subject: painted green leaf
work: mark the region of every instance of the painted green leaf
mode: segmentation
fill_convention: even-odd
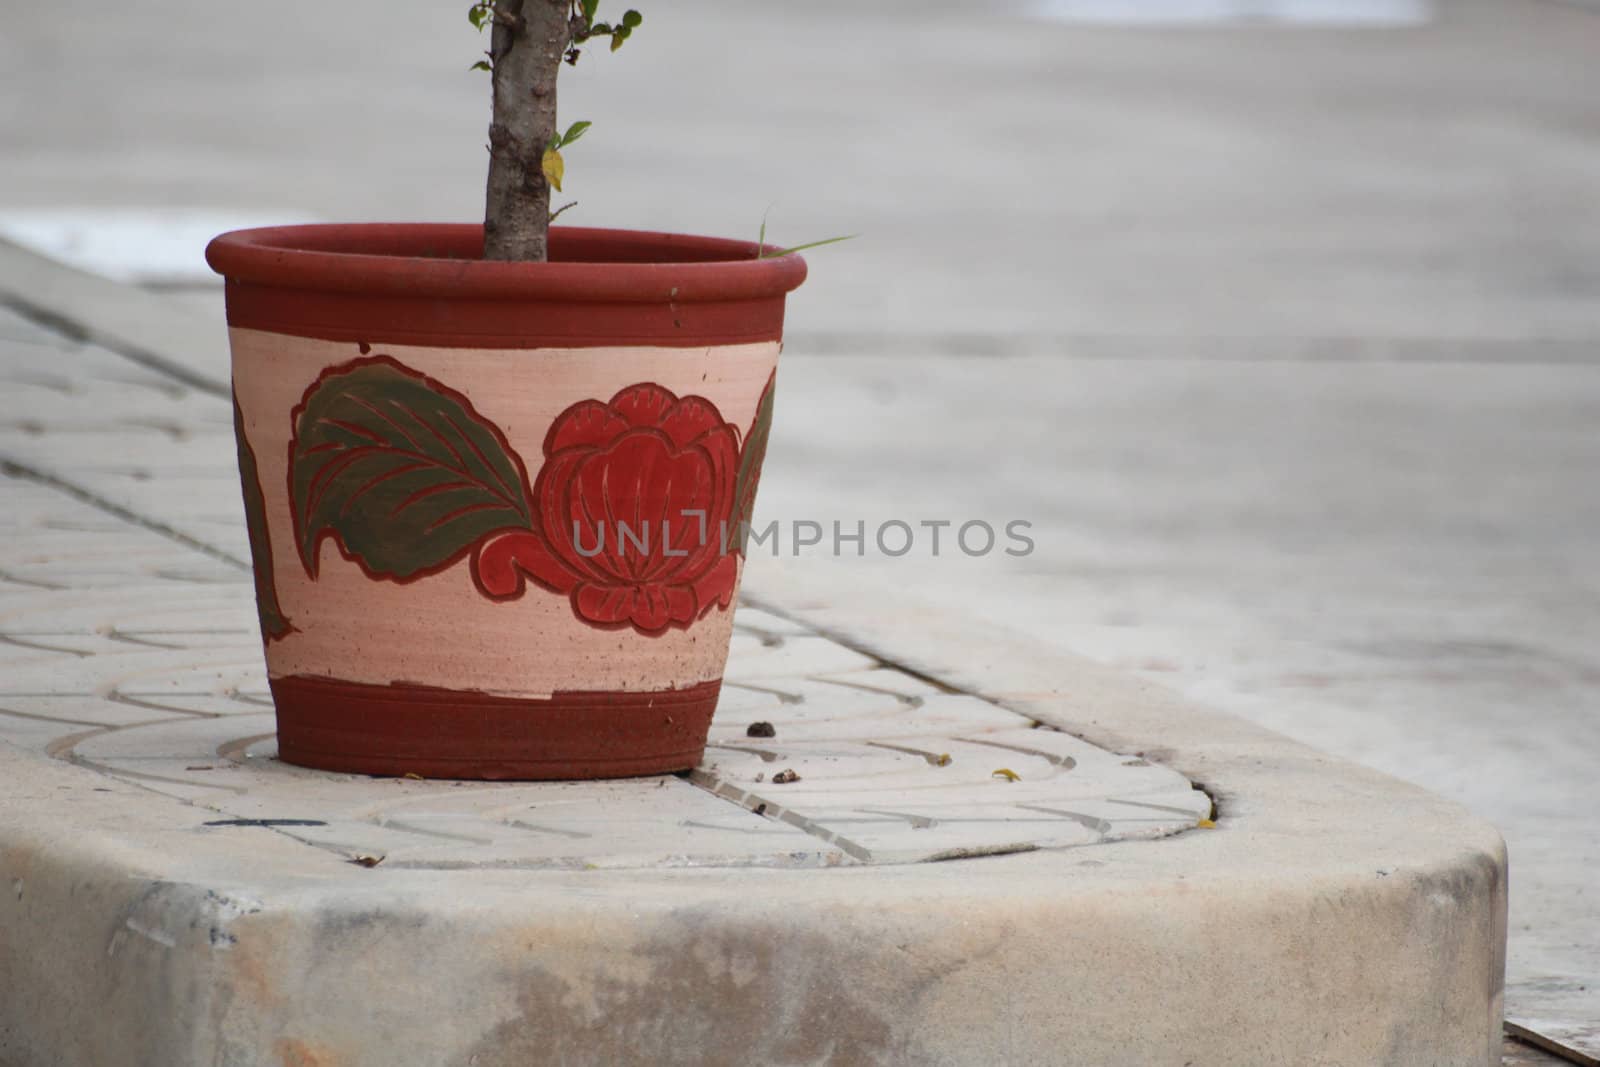
[[[767,447],[773,415],[775,384],[775,370],[758,401],[755,418],[742,446],[735,484],[734,505],[734,518],[740,531],[739,546],[742,554],[747,536],[747,524],[752,521],[757,486]]]
[[[290,479],[298,548],[309,576],[317,577],[319,543],[330,536],[369,576],[404,581],[447,568],[491,532],[531,526],[525,470],[499,430],[480,415],[463,395],[382,355],[330,369],[309,391],[294,416]]]
[[[266,512],[255,456],[246,436],[240,406],[234,397],[234,423],[248,537],[252,555],[259,623],[265,641],[279,639],[294,630],[282,611],[277,599],[274,570]]]

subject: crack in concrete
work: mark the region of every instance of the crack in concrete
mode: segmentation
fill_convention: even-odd
[[[874,863],[871,851],[862,845],[772,801],[741,789],[716,775],[696,768],[688,773],[687,779],[691,784],[757,815],[786,823],[807,834],[837,848],[851,858],[865,864]]]

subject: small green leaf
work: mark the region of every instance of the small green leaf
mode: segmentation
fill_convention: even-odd
[[[626,28],[630,29],[638,27],[642,22],[642,15],[636,10],[630,10],[626,11],[622,19],[622,25]]]
[[[579,121],[573,123],[561,137],[560,142],[556,147],[564,147],[573,143],[582,136],[593,124],[589,121]]]
[[[632,32],[627,26],[617,26],[612,33],[612,39],[610,49],[613,52],[617,51]]]
[[[492,68],[489,62],[485,60],[480,60],[473,64],[469,69],[474,70],[492,71]]]
[[[603,36],[612,34],[614,29],[607,23],[602,23],[593,24],[590,29],[589,36]]]
[[[488,17],[488,8],[480,3],[469,8],[468,15],[470,23],[477,29],[481,31]]]
[[[583,16],[586,22],[592,23],[598,7],[599,0],[583,0],[582,5]]]

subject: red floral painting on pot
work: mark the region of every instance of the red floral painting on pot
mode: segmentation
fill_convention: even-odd
[[[657,634],[684,627],[732,601],[743,543],[740,533],[750,517],[771,423],[774,382],[769,379],[748,434],[726,420],[711,401],[646,382],[629,385],[606,399],[574,402],[554,420],[544,440],[542,464],[530,487],[525,465],[498,427],[482,416],[464,395],[383,354],[329,368],[313,383],[294,412],[288,478],[297,545],[307,575],[316,578],[321,544],[329,539],[371,579],[406,582],[443,571],[470,555],[473,581],[493,601],[519,598],[529,584],[568,597],[574,614],[588,625]]]

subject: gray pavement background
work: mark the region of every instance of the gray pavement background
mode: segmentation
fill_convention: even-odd
[[[1455,797],[1505,829],[1513,861],[1509,1006],[1514,1015],[1600,1026],[1600,833],[1590,809],[1600,737],[1600,499],[1600,13],[1538,1],[1446,4],[1427,28],[1355,31],[1245,27],[1141,31],[1042,24],[1005,5],[930,3],[732,5],[674,0],[618,55],[587,61],[565,85],[566,117],[597,122],[568,163],[574,222],[752,235],[767,208],[778,241],[863,230],[862,240],[812,254],[813,278],[793,301],[781,414],[761,510],[771,519],[1030,518],[1040,550],[1024,560],[912,557],[847,564],[900,569],[908,597],[960,605],[1158,679],[1194,696]],[[475,218],[482,181],[486,84],[465,70],[480,44],[450,0],[216,7],[176,0],[108,7],[75,1],[0,14],[0,208],[197,207],[335,218]]]

